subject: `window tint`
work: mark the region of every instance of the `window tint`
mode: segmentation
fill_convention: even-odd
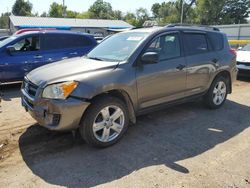
[[[218,33],[210,33],[209,36],[209,38],[212,44],[214,50],[218,51],[223,49],[223,38],[222,34]]]
[[[206,38],[207,37],[203,34],[196,34],[186,33],[185,35],[184,33],[184,38],[185,42],[184,43],[185,47],[185,51],[187,55],[191,55],[204,53],[208,51],[208,46]]]
[[[71,48],[75,48],[88,46],[92,45],[92,41],[87,37],[80,35],[59,34],[58,34],[49,34],[44,36],[45,46],[45,50],[62,49]]]
[[[150,44],[146,51],[147,52],[157,52],[159,55],[159,59],[161,60],[173,58],[179,57],[181,54],[179,36],[178,38],[178,34],[169,34],[157,38]]]
[[[15,48],[15,51],[20,52],[32,51],[36,51],[40,50],[40,41],[39,36],[34,36],[32,37],[24,38],[19,41],[12,46]]]

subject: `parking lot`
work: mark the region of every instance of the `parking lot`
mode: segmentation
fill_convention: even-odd
[[[242,79],[234,83],[233,92],[221,109],[213,111],[205,108],[200,101],[192,102],[138,117],[136,125],[132,125],[121,142],[107,149],[96,149],[86,145],[76,134],[75,139],[71,133],[51,132],[39,126],[20,105],[20,84],[1,86],[3,94],[0,117],[0,187],[54,187],[58,186],[69,187],[91,187],[95,186],[106,187],[250,187],[250,87],[250,79]]]

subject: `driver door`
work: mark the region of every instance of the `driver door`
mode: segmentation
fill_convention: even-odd
[[[169,33],[161,35],[153,40],[146,49],[143,54],[147,52],[153,52],[158,54],[158,62],[150,64],[146,64],[143,62],[137,66],[136,74],[137,78],[138,100],[140,109],[146,108],[163,103],[179,99],[184,97],[186,88],[186,81],[187,77],[186,68],[186,62],[181,49],[181,45],[180,34],[177,32],[173,33]]]
[[[4,77],[6,81],[17,81],[22,80],[24,76],[32,70],[42,65],[43,63],[43,56],[41,55],[40,46],[40,39],[39,35],[31,35],[33,36],[28,36],[17,41],[12,45],[14,51],[9,52],[5,52],[7,53],[4,58],[5,66],[3,67]]]

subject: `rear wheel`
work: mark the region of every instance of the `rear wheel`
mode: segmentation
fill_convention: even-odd
[[[127,109],[124,103],[120,100],[116,98],[112,97],[104,97],[97,100],[96,99],[84,115],[83,119],[80,126],[80,132],[83,138],[87,143],[97,147],[106,147],[110,146],[114,144],[122,137],[126,130],[129,124],[128,113]]]
[[[207,93],[204,97],[204,101],[207,106],[211,109],[217,109],[221,107],[224,103],[227,97],[228,91],[228,80],[225,78],[221,76],[214,80]]]

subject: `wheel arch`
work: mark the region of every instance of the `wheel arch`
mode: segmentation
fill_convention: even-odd
[[[228,90],[228,94],[231,94],[232,92],[232,84],[231,75],[229,71],[225,70],[221,71],[218,73],[216,75],[213,79],[210,85],[211,88],[211,85],[214,81],[215,80],[219,77],[221,76],[228,80],[228,85],[229,89]]]
[[[97,95],[88,100],[90,103],[95,100],[105,96],[110,96],[115,97],[119,99],[124,102],[128,109],[129,115],[129,119],[131,123],[135,124],[136,122],[136,115],[135,111],[134,106],[130,97],[126,91],[119,89],[113,89],[115,90],[104,91],[106,92]]]

